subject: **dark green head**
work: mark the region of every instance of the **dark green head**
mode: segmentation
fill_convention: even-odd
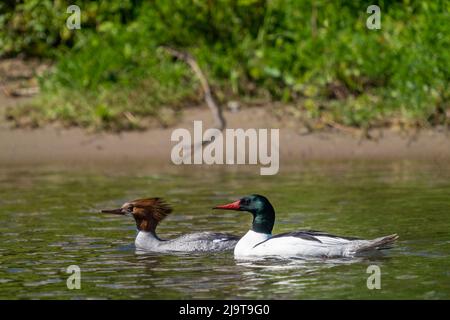
[[[272,206],[267,198],[261,195],[254,194],[245,197],[232,203],[225,205],[217,206],[212,209],[232,210],[241,211],[247,211],[253,214],[253,219],[252,230],[256,232],[262,233],[271,234],[274,225],[275,217],[275,212]]]

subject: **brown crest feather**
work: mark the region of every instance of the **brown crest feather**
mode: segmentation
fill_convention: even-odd
[[[151,231],[155,230],[157,225],[172,212],[171,206],[165,202],[162,198],[146,198],[142,199],[137,199],[128,203],[135,208],[133,214],[139,227],[145,230]]]
[[[131,203],[134,207],[146,209],[150,213],[152,218],[158,222],[162,221],[165,218],[173,211],[170,205],[166,203],[164,199],[157,197],[155,198],[149,198],[133,200]]]

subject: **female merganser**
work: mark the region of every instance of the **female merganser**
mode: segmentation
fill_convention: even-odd
[[[266,197],[259,195],[250,195],[232,203],[215,207],[212,209],[218,209],[244,211],[252,212],[253,218],[252,229],[247,232],[236,245],[234,250],[234,254],[236,258],[255,257],[273,256],[292,257],[300,256],[309,257],[325,257],[329,258],[340,257],[352,257],[376,250],[389,248],[398,237],[395,233],[391,235],[370,240],[364,240],[352,237],[342,237],[333,235],[318,231],[308,230],[285,233],[272,236],[272,231],[275,219],[275,213],[274,209]]]
[[[135,219],[138,232],[135,242],[136,248],[147,251],[158,252],[215,252],[228,250],[232,250],[240,238],[229,234],[209,232],[202,232],[183,235],[175,239],[165,240],[160,239],[156,234],[156,229],[159,223],[172,212],[172,208],[160,198],[148,198],[146,199],[139,199],[124,203],[121,208],[110,210],[101,210],[102,213],[109,213],[121,215],[132,215]]]

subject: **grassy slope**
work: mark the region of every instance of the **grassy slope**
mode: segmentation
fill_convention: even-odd
[[[163,44],[190,51],[206,71],[221,103],[235,98],[251,104],[256,101],[275,102],[274,113],[288,114],[316,128],[332,123],[361,127],[370,127],[395,123],[410,125],[448,124],[450,64],[450,37],[449,3],[445,1],[381,1],[382,19],[381,30],[368,30],[365,24],[368,16],[365,1],[315,2],[290,0],[264,1],[260,0],[207,2],[203,1],[155,2],[150,6],[137,1],[112,2],[110,6],[81,1],[83,29],[68,32],[64,25],[65,15],[56,15],[53,6],[39,6],[41,14],[53,17],[52,24],[26,15],[35,1],[28,0],[28,6],[14,8],[16,15],[28,20],[30,42],[18,41],[9,47],[10,53],[24,51],[39,55],[49,54],[57,61],[53,72],[41,79],[42,95],[32,103],[9,111],[7,116],[20,124],[24,118],[35,125],[57,120],[69,125],[119,130],[147,127],[154,119],[163,124],[172,124],[182,107],[202,101],[198,85],[190,70],[182,63],[174,61],[157,48]],[[16,38],[22,40],[22,34],[15,33],[11,20],[3,19],[11,27],[8,34],[1,34],[3,39]],[[39,22],[51,37],[41,41],[36,30]],[[65,1],[56,1],[62,9]]]

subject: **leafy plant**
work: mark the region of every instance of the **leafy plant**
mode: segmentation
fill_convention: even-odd
[[[54,57],[56,63],[54,71],[41,81],[47,106],[33,107],[37,115],[49,120],[72,119],[76,125],[104,127],[136,128],[137,120],[148,116],[158,118],[159,111],[168,108],[179,110],[182,105],[199,102],[197,84],[188,67],[173,61],[157,49],[161,45],[168,45],[191,52],[206,71],[220,99],[232,96],[245,97],[247,101],[261,97],[298,106],[296,114],[319,120],[328,119],[348,125],[365,127],[395,119],[410,123],[446,122],[446,118],[435,114],[449,114],[450,30],[450,5],[448,1],[378,1],[382,14],[381,30],[368,30],[365,23],[368,16],[366,1],[237,0],[201,1],[195,0],[155,1],[76,1],[82,12],[82,29],[69,31],[65,26],[67,0],[24,0],[0,4],[0,53],[11,55],[23,52],[33,55]],[[68,97],[69,92],[72,97],[89,96],[82,107]],[[130,111],[136,118],[123,116]],[[14,118],[20,118],[20,111],[16,110]],[[53,107],[51,113],[42,111]]]

